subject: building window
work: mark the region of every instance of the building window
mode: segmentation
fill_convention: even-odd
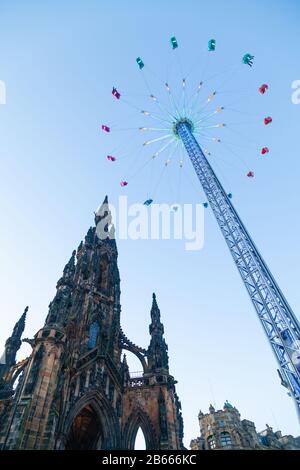
[[[212,435],[210,436],[209,436],[207,441],[208,443],[208,447],[211,449],[215,449],[216,447],[216,441],[214,436]]]
[[[232,446],[232,442],[230,434],[227,432],[222,432],[220,436],[220,441],[221,447],[230,447]]]
[[[223,420],[219,420],[218,423],[220,427],[224,427],[225,426],[225,422]]]
[[[100,328],[98,323],[96,322],[94,322],[90,325],[89,334],[88,348],[91,349],[95,347],[96,347],[97,342],[97,338],[99,333]]]

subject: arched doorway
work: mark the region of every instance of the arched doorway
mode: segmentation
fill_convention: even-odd
[[[69,412],[65,420],[61,436],[57,442],[57,448],[62,449],[100,449],[104,450],[111,449],[119,449],[121,445],[120,425],[118,418],[114,409],[106,396],[102,394],[99,390],[91,390],[79,399],[73,406]]]
[[[101,448],[102,432],[101,424],[97,414],[92,406],[88,405],[81,410],[75,418],[72,424],[67,438],[66,445],[66,450],[88,450]]]
[[[129,450],[137,450],[142,449],[141,447],[136,447],[136,444],[143,444],[143,448],[149,450],[154,449],[158,449],[158,444],[156,435],[150,419],[148,415],[141,410],[136,410],[129,418],[124,428],[123,441],[123,448]],[[140,439],[141,436],[142,442]],[[137,442],[137,438],[139,439]]]

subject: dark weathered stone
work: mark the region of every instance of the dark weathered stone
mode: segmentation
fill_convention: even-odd
[[[175,393],[175,380],[169,373],[167,346],[163,337],[164,329],[160,319],[160,312],[154,294],[152,303],[150,332],[151,340],[148,348],[142,348],[136,345],[125,336],[120,325],[120,279],[117,262],[118,253],[115,241],[111,239],[110,216],[106,197],[101,210],[95,216],[96,224],[103,221],[103,217],[108,217],[109,223],[105,228],[108,236],[102,240],[98,239],[95,226],[90,228],[85,238],[64,268],[62,277],[58,281],[56,294],[49,306],[49,312],[43,328],[29,342],[33,350],[29,358],[15,366],[15,354],[21,343],[21,337],[24,327],[25,316],[18,323],[11,338],[7,342],[9,363],[0,379],[0,449],[133,449],[138,427],[143,429],[147,448],[158,449],[179,449],[183,447],[182,440],[183,435],[181,414],[178,399]],[[143,370],[140,377],[130,377],[126,358],[122,354],[122,350],[129,350],[140,359]],[[15,393],[10,384],[15,371],[23,373]]]

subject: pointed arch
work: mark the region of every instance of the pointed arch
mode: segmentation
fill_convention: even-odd
[[[110,449],[120,449],[120,429],[118,419],[112,406],[105,395],[103,395],[99,390],[95,390],[88,393],[79,399],[70,410],[63,427],[64,429],[61,438],[61,444],[59,444],[59,448],[66,449],[70,444],[68,440],[73,432],[72,427],[79,416],[81,420],[85,420],[87,431],[91,436],[92,444],[92,448],[105,450]],[[98,423],[97,427],[94,426]]]
[[[81,410],[75,418],[70,428],[67,438],[65,446],[66,450],[90,450],[99,448],[103,447],[101,445],[103,437],[103,432],[100,420],[98,415],[92,405],[87,405]]]
[[[123,448],[127,450],[134,450],[137,433],[140,427],[144,435],[146,447],[147,450],[153,450],[159,448],[159,443],[153,426],[151,420],[147,414],[140,409],[138,409],[130,415],[124,427],[123,436]]]
[[[148,366],[146,359],[147,355],[147,351],[143,348],[140,347],[136,345],[131,341],[130,341],[121,329],[120,332],[120,346],[122,350],[126,350],[130,352],[136,356],[139,360],[143,368],[143,373],[147,372]]]

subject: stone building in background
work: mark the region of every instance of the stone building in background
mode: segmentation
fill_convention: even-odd
[[[90,228],[84,240],[73,253],[57,284],[57,292],[49,307],[49,311],[44,325],[32,339],[23,339],[32,346],[32,354],[20,362],[15,362],[25,324],[27,308],[6,343],[0,366],[0,449],[133,449],[138,429],[142,428],[147,449],[183,449],[183,422],[181,412],[181,405],[175,390],[175,380],[169,372],[168,348],[164,338],[164,329],[155,295],[152,300],[150,332],[150,345],[146,348],[138,347],[126,337],[120,326],[120,280],[117,262],[117,248],[114,238],[109,237],[110,216],[107,197],[100,210],[95,216],[95,226]],[[128,350],[139,358],[143,371],[139,376],[131,377],[123,350]],[[106,236],[100,239],[97,235],[96,225],[104,220],[109,220],[105,227]]]
[[[209,408],[209,413],[205,414],[200,411],[198,416],[201,436],[191,441],[190,446],[192,450],[236,450],[240,449],[247,450],[266,450],[271,449],[296,450],[300,450],[300,437],[295,438],[291,435],[283,436],[280,431],[274,432],[272,428],[266,425],[266,430],[257,433],[254,422],[245,419],[241,420],[240,413],[236,408],[226,401],[222,410],[216,410],[211,404]]]

